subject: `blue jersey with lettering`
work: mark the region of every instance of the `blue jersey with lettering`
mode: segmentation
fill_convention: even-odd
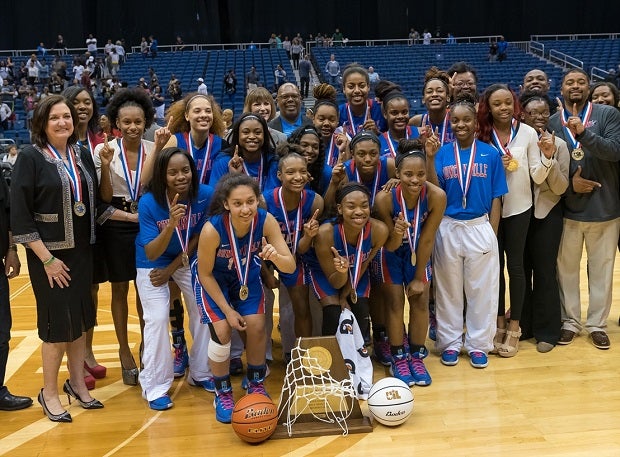
[[[193,146],[191,151],[189,145],[189,133],[185,132],[179,132],[175,134],[178,147],[186,150],[190,153],[194,160],[199,178],[203,184],[208,184],[210,179],[211,172],[215,158],[216,158],[222,148],[222,138],[213,134],[209,134],[208,140],[202,148],[198,148]]]
[[[245,169],[247,169],[247,174],[258,182],[261,192],[277,187],[281,182],[277,179],[278,163],[278,159],[272,154],[267,154],[263,156],[261,171],[261,160],[254,162],[244,161]],[[213,164],[209,184],[215,188],[220,178],[229,172],[228,164],[232,156],[228,153],[221,152],[218,156]]]
[[[274,189],[265,193],[264,196],[268,211],[272,214],[278,223],[282,234],[291,252],[294,252],[293,248],[293,244],[296,227],[295,222],[298,211],[297,207],[291,211],[287,211],[288,223],[288,231],[286,227],[286,219],[283,212],[283,206],[279,199],[278,195],[280,187]],[[303,236],[303,223],[312,218],[312,208],[316,194],[313,190],[303,189],[300,203],[301,207],[301,215],[302,221],[299,230],[300,232],[297,241]],[[296,254],[297,267],[295,273],[279,273],[279,277],[287,287],[304,284],[304,266],[300,255]]]
[[[460,220],[468,220],[477,218],[490,213],[493,199],[502,196],[508,192],[505,173],[500,153],[493,147],[476,139],[476,153],[469,190],[466,196],[466,207],[463,209],[463,192],[458,177],[454,149],[457,142],[443,145],[437,153],[435,159],[435,165],[440,186],[447,194],[447,204],[445,212],[445,216]],[[471,147],[460,151],[460,159],[462,167],[461,175],[464,184],[471,153]]]
[[[177,233],[173,235],[164,253],[156,259],[151,261],[146,257],[145,246],[156,238],[164,229],[167,225],[169,220],[169,206],[161,206],[155,199],[152,193],[148,192],[141,197],[138,204],[139,226],[139,232],[136,238],[136,268],[165,268],[181,253],[182,249]],[[179,228],[183,237],[185,237],[186,230],[190,230],[189,237],[199,234],[207,218],[207,213],[213,193],[213,188],[207,185],[201,184],[198,191],[198,196],[190,205],[186,202],[178,201],[188,205],[186,215],[179,222]],[[188,218],[191,207],[191,219]],[[196,256],[195,252],[192,257]]]

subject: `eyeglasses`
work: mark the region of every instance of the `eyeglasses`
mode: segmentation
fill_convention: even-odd
[[[537,117],[548,118],[550,117],[550,111],[536,112],[538,111],[526,111],[526,112],[530,117],[535,118]]]
[[[471,81],[466,82],[458,81],[453,84],[453,86],[457,88],[470,87],[475,87],[476,85],[476,83]]]

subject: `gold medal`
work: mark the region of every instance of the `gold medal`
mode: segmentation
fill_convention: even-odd
[[[415,266],[416,264],[416,259],[417,261],[416,254],[415,252],[412,252],[411,257],[411,262],[412,266]]]
[[[574,150],[571,153],[571,157],[576,161],[580,161],[582,160],[584,156],[584,152],[583,149],[579,148],[572,149]]]
[[[516,159],[512,158],[511,158],[508,163],[507,170],[511,172],[513,172],[517,170],[519,166],[519,162]]]
[[[249,294],[249,288],[245,285],[241,285],[239,292],[239,298],[244,301],[248,298]]]
[[[357,302],[358,297],[356,292],[353,288],[350,293],[350,299],[353,304],[356,304]]]
[[[86,207],[83,202],[77,200],[74,204],[73,209],[75,214],[80,217],[84,216],[86,213]]]
[[[189,258],[188,253],[184,251],[182,254],[182,263],[184,267],[189,267]]]
[[[132,201],[130,205],[130,212],[134,214],[138,212],[138,202],[134,201]]]

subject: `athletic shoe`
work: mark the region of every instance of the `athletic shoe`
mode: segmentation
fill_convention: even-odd
[[[240,358],[234,357],[236,358],[231,358],[229,364],[229,369],[230,375],[241,375],[243,372],[243,364],[241,358]]]
[[[247,389],[247,393],[249,394],[256,393],[264,395],[268,397],[269,398],[271,398],[267,392],[264,386],[264,382],[263,378],[258,380],[249,382],[248,388]]]
[[[459,360],[459,351],[453,350],[446,350],[442,352],[441,359],[441,363],[447,366],[453,366],[457,364]]]
[[[413,378],[409,367],[408,354],[403,353],[401,354],[393,355],[390,370],[391,375],[402,381],[409,386],[415,385],[415,379]]]
[[[204,389],[207,391],[213,393],[215,392],[215,387],[214,378],[210,377],[204,380],[198,381],[191,377],[188,377],[188,384],[192,386],[205,388]]]
[[[487,356],[484,352],[478,351],[473,351],[469,353],[471,359],[470,362],[473,367],[478,368],[484,368],[488,366],[488,360]]]
[[[173,344],[174,350],[174,377],[177,378],[184,376],[189,363],[189,357],[186,344]]]
[[[243,390],[248,390],[249,385],[249,381],[247,377],[248,376],[244,376],[242,380],[241,386]],[[266,365],[265,378],[269,376],[270,374],[270,370],[269,365]]]
[[[431,384],[432,380],[428,372],[425,367],[421,353],[417,352],[410,355],[409,361],[410,373],[415,382],[415,385],[422,386],[426,386]]]
[[[392,358],[390,349],[390,345],[386,336],[380,340],[375,340],[373,346],[374,358],[380,363],[385,366],[391,366],[392,362]]]
[[[164,395],[164,396],[158,398],[152,401],[149,401],[149,407],[154,410],[161,411],[166,410],[172,407],[173,403],[168,395]]]
[[[232,414],[234,409],[234,402],[232,388],[227,388],[229,389],[224,389],[218,392],[214,400],[214,404],[216,415],[217,421],[224,423],[230,423],[232,418]]]

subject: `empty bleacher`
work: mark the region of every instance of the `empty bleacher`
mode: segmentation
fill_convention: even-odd
[[[561,52],[584,62],[584,68],[587,72],[593,67],[597,67],[605,70],[612,69],[616,69],[620,61],[620,40],[616,39],[581,39],[579,40],[550,40],[540,41],[545,47],[545,54],[548,55],[549,51],[554,50]]]

